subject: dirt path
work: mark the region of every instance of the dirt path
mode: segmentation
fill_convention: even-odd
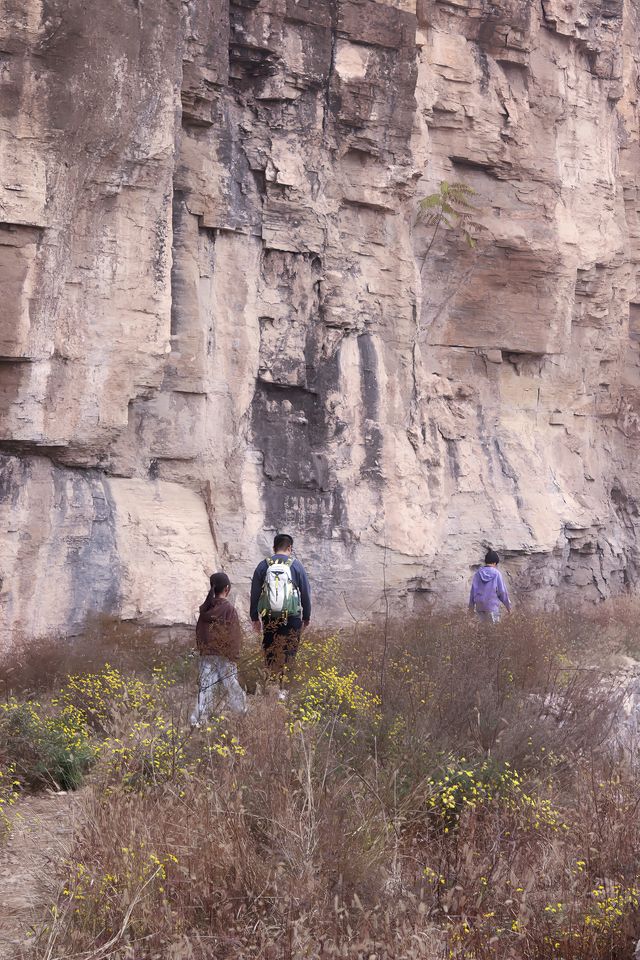
[[[17,807],[20,817],[16,819],[12,834],[7,844],[0,847],[0,960],[13,960],[20,952],[20,948],[28,942],[28,932],[33,923],[41,919],[43,910],[52,903],[55,887],[54,873],[59,863],[68,856],[81,806],[79,794],[47,794],[26,797]]]

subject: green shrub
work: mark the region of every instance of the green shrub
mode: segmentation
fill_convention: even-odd
[[[96,751],[90,740],[84,717],[72,706],[65,706],[58,715],[49,716],[44,713],[40,704],[34,701],[20,702],[13,698],[0,706],[0,752],[9,758],[16,779],[22,785],[34,788],[46,786],[62,789],[76,789],[80,784],[83,776],[95,757]]]

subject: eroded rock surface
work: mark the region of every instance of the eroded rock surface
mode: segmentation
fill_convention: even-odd
[[[470,569],[489,542],[502,551],[515,595],[549,605],[560,599],[595,601],[638,585],[638,352],[640,339],[638,83],[640,50],[638,6],[621,0],[388,0],[167,0],[162,4],[57,0],[2,0],[0,23],[0,282],[0,604],[2,637],[78,628],[92,610],[163,623],[191,622],[211,568],[224,563],[241,590],[276,528],[293,531],[326,615],[364,617],[381,605],[384,584],[396,611],[464,600]],[[477,191],[478,244],[471,250],[454,234],[416,220],[418,202],[444,180],[463,180]]]

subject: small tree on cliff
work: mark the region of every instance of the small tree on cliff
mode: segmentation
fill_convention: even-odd
[[[476,247],[476,240],[472,232],[476,226],[474,216],[479,209],[471,203],[471,199],[476,196],[476,191],[470,186],[462,182],[453,182],[441,181],[437,191],[422,199],[419,204],[418,218],[434,229],[425,253],[421,269],[421,273],[438,234],[443,227],[458,233],[470,248]]]

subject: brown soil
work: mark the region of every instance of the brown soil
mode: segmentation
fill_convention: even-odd
[[[69,856],[75,828],[80,810],[79,794],[47,793],[24,798],[11,813],[14,818],[13,832],[5,846],[0,846],[0,960],[12,960],[22,954],[30,939],[30,931],[42,920],[43,912],[54,901],[60,862]]]

